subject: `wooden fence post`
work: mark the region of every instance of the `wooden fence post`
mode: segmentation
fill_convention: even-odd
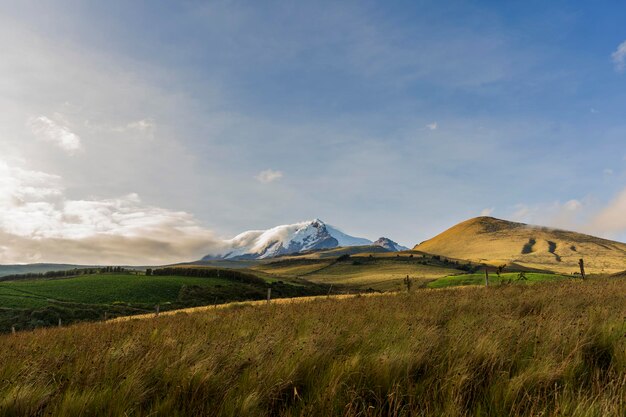
[[[485,286],[488,287],[489,285],[489,275],[488,268],[486,265],[485,270]]]
[[[408,274],[404,280],[404,283],[406,287],[408,294],[411,290],[411,288],[412,282],[409,276]]]
[[[160,311],[160,306],[158,303],[155,308],[156,312],[155,310],[155,316],[158,316]]]
[[[268,288],[267,293],[267,304],[269,304],[271,299],[271,288]]]
[[[584,260],[582,258],[579,261],[579,265],[581,274],[583,281],[586,278],[584,264]]]
[[[15,326],[12,326],[11,329],[13,335],[17,334],[16,333],[16,331]]]
[[[58,320],[58,327],[62,327],[62,320],[60,317]]]

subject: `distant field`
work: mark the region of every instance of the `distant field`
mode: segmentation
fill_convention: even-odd
[[[49,271],[60,271],[76,269],[86,267],[81,265],[61,264],[48,264],[41,263],[37,264],[17,265],[0,265],[0,277],[16,274],[35,273],[41,273]]]
[[[354,262],[343,262],[337,263],[313,273],[306,275],[306,279],[318,283],[346,285],[357,288],[372,288],[376,290],[397,290],[403,288],[403,280],[408,274],[418,286],[421,282],[461,272],[459,270],[448,267],[433,265],[423,265],[417,262],[399,262],[393,259],[376,259],[372,261],[355,259]]]
[[[0,306],[6,307],[23,308],[37,307],[46,304],[48,300],[92,304],[109,304],[117,302],[130,303],[152,304],[172,302],[176,300],[183,285],[194,285],[204,287],[212,287],[216,285],[228,286],[234,284],[230,281],[216,278],[204,278],[169,276],[150,276],[123,274],[96,274],[69,278],[0,282]]]
[[[265,273],[290,277],[296,277],[309,274],[322,268],[327,267],[333,263],[333,260],[323,260],[296,259],[292,260],[288,260],[263,264],[251,268],[255,271],[260,271]]]
[[[518,285],[418,291],[371,297],[358,296],[342,300],[324,297],[304,303],[242,306],[111,323],[94,323],[0,336],[0,414],[11,416],[43,415],[56,416],[320,416],[365,417],[402,416],[466,416],[623,417],[626,413],[626,327],[626,281],[622,279],[547,282],[541,285]]]
[[[533,283],[547,281],[556,281],[568,279],[572,279],[572,276],[561,275],[557,274],[537,273],[525,273],[526,280],[519,280],[519,273],[503,273],[500,278],[494,273],[490,273],[489,278],[490,285],[498,285],[502,283]],[[485,272],[482,273],[455,275],[448,276],[440,278],[428,284],[428,288],[439,288],[470,285],[485,285]]]

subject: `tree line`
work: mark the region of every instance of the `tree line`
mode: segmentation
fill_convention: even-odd
[[[236,281],[244,283],[259,285],[266,285],[266,281],[254,275],[231,269],[203,268],[189,268],[168,267],[164,268],[152,269],[150,268],[146,269],[146,276],[177,276],[196,277],[219,278]]]

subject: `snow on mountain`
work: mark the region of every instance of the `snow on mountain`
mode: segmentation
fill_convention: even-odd
[[[341,246],[363,246],[373,244],[370,240],[351,236],[344,233],[332,226],[326,224],[317,218],[313,220],[289,225],[282,225],[266,230],[257,230],[244,232],[224,242],[225,246],[221,253],[207,255],[203,260],[216,259],[263,259],[287,254],[319,249],[326,249]]]
[[[409,250],[409,248],[403,246],[388,238],[382,237],[377,240],[377,241],[373,242],[373,246],[374,245],[380,246],[390,251],[395,252],[407,250]]]

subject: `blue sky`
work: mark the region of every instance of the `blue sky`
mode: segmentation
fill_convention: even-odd
[[[169,253],[172,259],[187,259],[207,249],[206,243],[249,230],[318,217],[352,234],[375,239],[383,234],[409,247],[464,219],[481,214],[578,230],[626,241],[626,151],[626,44],[626,6],[619,2],[468,2],[464,1],[332,2],[126,2],[25,1],[0,3],[1,45],[6,57],[0,65],[0,106],[0,166],[6,179],[0,231],[5,234],[0,262],[94,260],[85,248],[101,253],[116,245],[147,248],[125,262],[158,261],[146,253]],[[69,245],[61,254],[49,249],[51,240]]]

